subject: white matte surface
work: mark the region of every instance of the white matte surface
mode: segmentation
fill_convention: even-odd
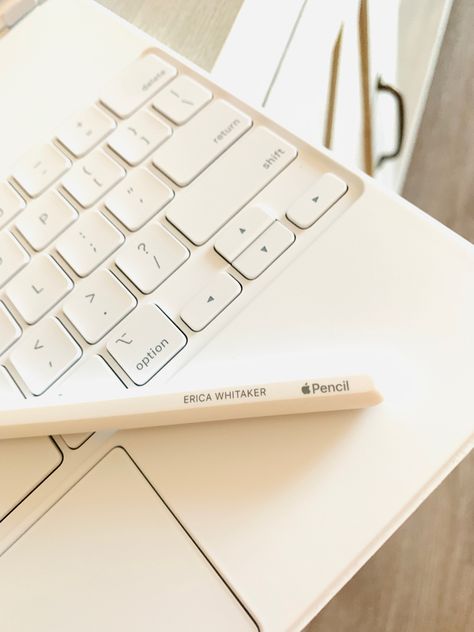
[[[19,440],[6,440],[0,441],[0,520],[19,502],[49,475],[61,463],[62,457],[60,451],[48,437],[39,437]],[[3,612],[3,596],[0,596],[1,609]]]
[[[257,630],[254,624],[151,487],[122,449],[114,449],[17,542],[2,556],[0,570],[1,618],[9,632],[23,632],[33,629],[37,632],[129,631],[186,630],[201,631],[218,630],[234,631]],[[86,564],[92,558],[98,562],[93,565]]]

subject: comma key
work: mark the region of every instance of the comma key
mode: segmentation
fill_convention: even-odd
[[[116,328],[112,333],[107,345],[107,350],[129,376],[135,384],[142,385],[146,383],[157,373],[176,355],[185,347],[187,340],[185,336],[177,326],[155,305],[149,304],[139,308]]]

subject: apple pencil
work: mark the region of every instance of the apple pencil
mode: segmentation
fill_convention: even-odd
[[[329,378],[318,378],[313,380],[281,381],[225,387],[119,398],[112,400],[50,404],[41,405],[38,401],[31,408],[26,401],[22,408],[0,410],[0,438],[7,438],[45,434],[62,434],[71,432],[96,431],[104,429],[119,429],[260,417],[365,408],[380,403],[382,399],[371,378],[365,375]]]

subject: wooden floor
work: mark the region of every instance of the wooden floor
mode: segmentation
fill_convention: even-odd
[[[474,454],[470,455],[334,598],[307,628],[307,632],[473,632],[474,626]],[[440,58],[404,191],[407,198],[468,239],[474,242],[474,37],[474,0],[455,0]],[[103,4],[207,69],[211,67],[243,0],[101,0]]]

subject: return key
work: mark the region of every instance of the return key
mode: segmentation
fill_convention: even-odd
[[[223,100],[215,100],[197,115],[186,125],[176,130],[173,136],[158,149],[153,158],[153,164],[177,184],[181,186],[186,186],[250,128],[252,124],[251,118],[241,112]]]

